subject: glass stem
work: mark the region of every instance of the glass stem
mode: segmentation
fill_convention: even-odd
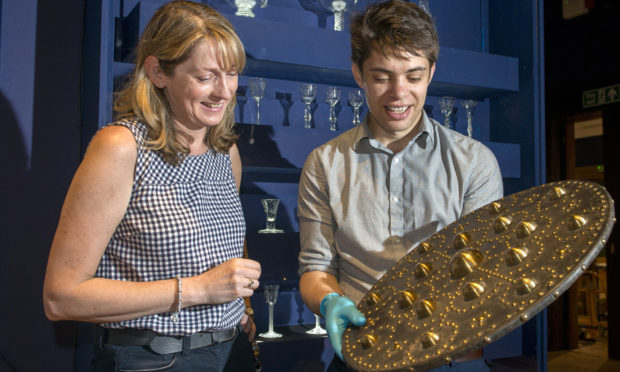
[[[269,327],[268,331],[271,333],[275,332],[274,331],[274,312],[273,310],[274,306],[273,304],[269,304],[269,323],[268,327]]]
[[[473,131],[472,121],[472,117],[469,115],[468,114],[467,121],[468,122],[467,129],[467,133],[469,137],[472,137]]]
[[[342,31],[343,30],[344,22],[344,16],[343,18],[344,12],[342,11],[335,11],[334,14],[334,30],[338,31]]]
[[[356,126],[360,124],[359,110],[360,109],[356,107],[355,106],[354,111],[353,125]]]
[[[330,117],[329,115],[330,129],[331,131],[335,131],[337,130],[336,126],[337,120],[335,113],[335,108],[334,106],[330,106]]]
[[[306,104],[304,112],[304,119],[305,125],[304,123],[305,128],[311,128],[311,108],[309,104]]]
[[[449,115],[445,115],[444,124],[444,125],[446,128],[450,128],[451,127],[450,124],[450,117]]]
[[[261,124],[260,119],[260,99],[257,99],[256,102],[257,109],[256,116],[256,124]]]

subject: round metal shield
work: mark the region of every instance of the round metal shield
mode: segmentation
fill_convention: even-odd
[[[368,318],[364,327],[349,327],[344,333],[342,353],[348,366],[359,371],[425,370],[449,363],[456,358],[495,340],[522,324],[556,299],[588,268],[605,244],[615,221],[613,201],[603,186],[587,181],[570,180],[546,184],[508,196],[481,208],[447,226],[420,244],[393,266],[368,292],[357,307]]]

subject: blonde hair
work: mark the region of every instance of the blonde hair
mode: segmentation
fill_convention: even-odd
[[[144,30],[137,47],[136,65],[133,75],[127,84],[117,95],[114,105],[114,109],[118,119],[135,116],[141,119],[149,128],[148,148],[161,151],[163,158],[171,164],[179,164],[183,156],[189,153],[189,148],[178,141],[176,131],[172,123],[170,108],[163,89],[157,88],[148,77],[144,65],[145,59],[150,55],[158,59],[162,71],[170,77],[174,72],[174,68],[188,58],[196,45],[203,39],[213,44],[218,52],[218,63],[226,70],[241,72],[245,66],[245,51],[231,24],[215,10],[206,5],[189,1],[172,1],[159,8]],[[204,142],[217,152],[227,152],[238,137],[235,130],[234,109],[237,100],[233,98],[227,107],[221,124],[208,128]]]

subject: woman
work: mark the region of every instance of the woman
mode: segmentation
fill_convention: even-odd
[[[188,1],[174,1],[159,8],[145,29],[137,49],[136,69],[130,82],[117,98],[115,107],[119,120],[104,127],[94,136],[68,191],[50,253],[44,287],[44,304],[47,317],[52,320],[76,320],[100,324],[94,361],[95,370],[222,370],[227,358],[239,324],[253,337],[254,325],[244,314],[243,297],[251,296],[259,285],[260,267],[258,262],[242,258],[245,224],[238,193],[241,174],[241,165],[233,128],[235,97],[239,73],[246,65],[243,46],[228,21],[208,6]]]

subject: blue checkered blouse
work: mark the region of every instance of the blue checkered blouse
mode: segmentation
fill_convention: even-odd
[[[229,155],[210,151],[202,155],[186,156],[178,167],[166,163],[157,152],[143,149],[148,130],[144,124],[135,118],[108,124],[125,126],[131,130],[138,144],[138,152],[132,194],[125,214],[113,235],[103,255],[95,276],[112,279],[130,281],[151,281],[174,278],[178,274],[182,277],[197,275],[235,257],[242,257],[245,223],[240,201],[232,171]],[[175,324],[170,320],[170,313],[157,314],[126,321],[100,324],[109,328],[125,328],[148,329],[167,335],[181,336],[207,330],[223,330],[232,328],[238,324],[244,312],[243,300],[239,298],[231,302],[218,305],[201,305],[183,309],[179,315],[179,322]]]

